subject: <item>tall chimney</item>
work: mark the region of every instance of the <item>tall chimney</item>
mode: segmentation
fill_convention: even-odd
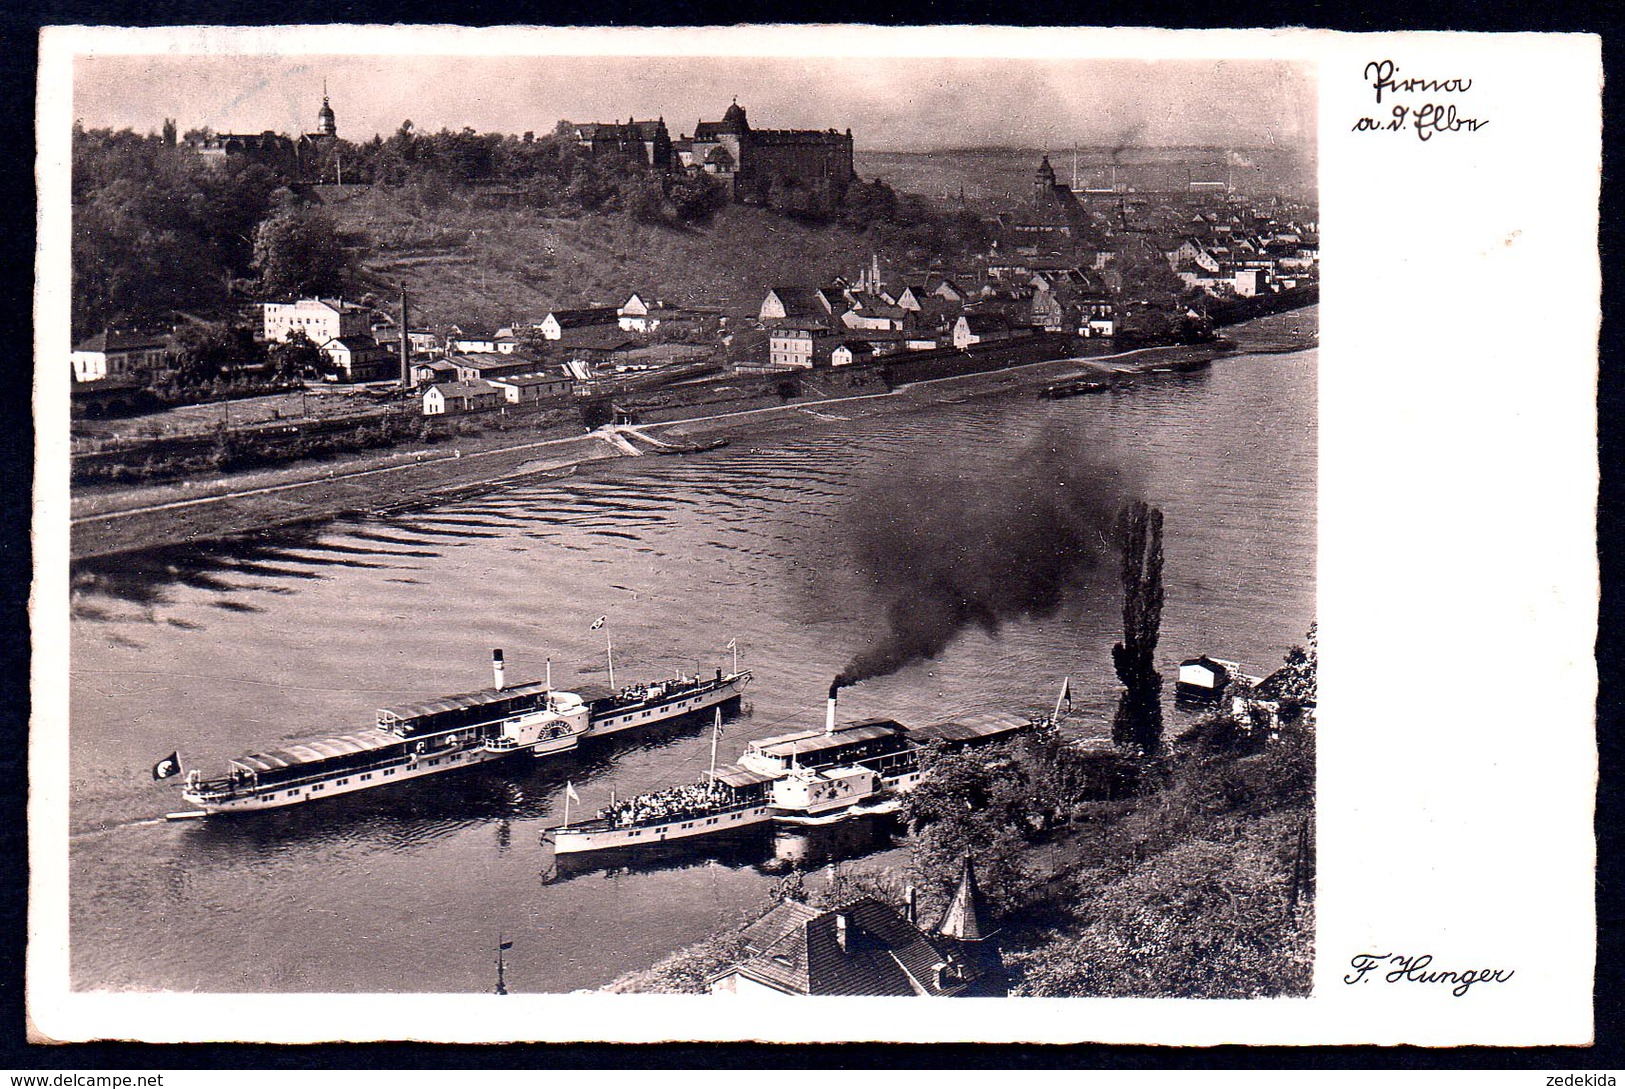
[[[832,684],[829,689],[828,693],[825,735],[832,735],[835,731],[838,685]]]
[[[405,289],[403,284],[400,295],[400,310],[399,379],[402,389],[409,388],[411,384],[410,371],[410,360],[411,356],[407,301]]]
[[[502,649],[495,649],[492,653],[492,665],[495,689],[500,690],[505,689],[505,676],[504,655]]]

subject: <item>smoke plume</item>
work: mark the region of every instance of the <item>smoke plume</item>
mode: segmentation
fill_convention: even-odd
[[[1093,584],[1111,585],[1095,573],[1115,570],[1115,520],[1133,489],[1119,469],[1090,453],[1078,438],[1058,429],[1046,432],[1012,460],[990,463],[985,457],[954,464],[947,453],[928,467],[896,477],[860,496],[846,527],[856,567],[884,620],[881,630],[835,679],[835,687],[848,686],[940,655],[958,635],[973,627],[995,636],[1007,622],[1052,617],[1080,603]]]

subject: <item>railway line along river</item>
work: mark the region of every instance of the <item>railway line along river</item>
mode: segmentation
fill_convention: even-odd
[[[1044,402],[1027,390],[944,397],[878,416],[827,406],[805,426],[689,457],[620,459],[586,466],[567,480],[519,479],[488,493],[422,509],[75,565],[72,610],[70,921],[72,984],[77,989],[306,992],[489,991],[496,933],[509,937],[508,989],[554,992],[601,986],[761,904],[781,865],[863,855],[873,865],[902,864],[905,855],[884,823],[798,830],[653,856],[557,864],[541,832],[561,819],[567,780],[589,811],[618,797],[700,777],[709,762],[710,724],[696,721],[620,734],[546,760],[517,759],[279,811],[179,824],[151,819],[181,806],[174,784],[151,782],[151,763],[176,748],[186,766],[221,771],[229,758],[287,740],[367,728],[377,707],[484,686],[491,647],[506,649],[510,680],[539,679],[551,657],[555,684],[604,680],[603,615],[614,641],[616,679],[633,680],[727,664],[730,638],[757,676],[720,743],[729,760],[751,739],[819,724],[825,687],[881,622],[849,556],[854,528],[887,512],[864,505],[879,481],[1012,476],[1039,446],[1117,465],[1166,516],[1166,607],[1159,655],[1165,677],[1181,657],[1205,651],[1267,669],[1303,635],[1314,615],[1317,352],[1222,357],[1210,370],[1096,395]],[[938,658],[844,690],[842,717],[886,715],[918,724],[981,708],[1046,709],[1063,674],[1072,676],[1075,733],[1104,733],[1117,689],[1108,651],[1118,632],[1119,597],[1109,571],[1075,611],[962,635]],[[1281,316],[1311,326],[1313,313]]]

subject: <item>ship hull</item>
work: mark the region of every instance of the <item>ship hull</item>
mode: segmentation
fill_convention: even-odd
[[[749,670],[699,691],[684,694],[676,698],[650,704],[641,704],[604,713],[594,712],[586,737],[604,736],[624,730],[653,724],[705,710],[740,698],[750,677]]]
[[[760,805],[666,822],[661,824],[618,828],[559,828],[554,831],[554,850],[557,856],[628,847],[640,847],[722,833],[766,823],[775,818],[775,808],[765,802]]]
[[[282,808],[352,793],[503,759],[514,754],[510,752],[491,752],[479,746],[409,762],[358,770],[344,775],[219,799],[183,790],[183,797],[207,815],[253,812]],[[572,748],[577,738],[570,738]]]

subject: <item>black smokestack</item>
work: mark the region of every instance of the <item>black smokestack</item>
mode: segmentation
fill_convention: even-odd
[[[964,631],[976,627],[993,636],[1009,621],[1048,618],[1081,604],[1096,592],[1111,593],[1116,517],[1133,490],[1122,473],[1079,435],[1054,427],[1012,457],[989,457],[986,451],[949,447],[861,495],[845,526],[857,570],[884,618],[881,629],[836,678],[837,689],[938,656]]]
[[[838,691],[842,684],[841,678],[837,678],[830,686],[828,690],[828,694],[827,698],[830,700],[836,700],[838,697]]]

